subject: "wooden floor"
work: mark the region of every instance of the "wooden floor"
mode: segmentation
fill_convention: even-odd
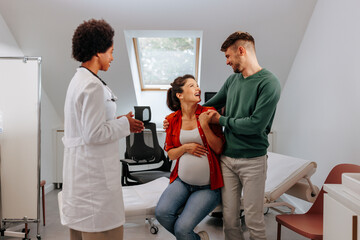
[[[40,225],[40,233],[41,239],[50,240],[64,240],[69,239],[69,232],[67,227],[62,226],[60,222],[57,201],[57,194],[59,190],[54,190],[46,195],[46,226]],[[143,221],[139,221],[136,223],[126,223],[124,227],[124,240],[152,240],[156,239],[161,240],[175,240],[175,238],[160,225],[158,225],[160,231],[156,234],[151,234],[149,230],[149,225]],[[224,239],[222,228],[222,219],[212,217],[208,216],[197,226],[196,231],[200,231],[204,230],[208,232],[211,240],[218,240]],[[275,220],[276,212],[270,210],[268,214],[265,217],[268,240],[275,240],[276,238],[277,224]],[[305,240],[305,238],[283,227],[282,228],[282,240]],[[31,224],[29,237],[34,240],[36,240],[37,227],[36,224]],[[4,237],[0,237],[1,240],[10,239],[20,239],[22,238]],[[248,240],[248,232],[245,230],[245,236]]]

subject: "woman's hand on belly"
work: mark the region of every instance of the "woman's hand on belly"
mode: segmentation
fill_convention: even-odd
[[[208,153],[207,148],[197,143],[185,143],[187,144],[183,144],[187,153],[194,155],[198,157],[201,157],[203,155],[207,155]]]
[[[205,156],[208,154],[207,148],[197,143],[185,143],[179,147],[170,149],[168,152],[168,155],[171,160],[174,160],[180,158],[183,154],[188,153],[198,157]]]

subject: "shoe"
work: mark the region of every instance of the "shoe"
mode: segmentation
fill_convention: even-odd
[[[200,237],[201,240],[210,240],[209,236],[206,231],[201,231],[197,233]]]

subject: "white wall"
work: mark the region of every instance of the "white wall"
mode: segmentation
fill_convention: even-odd
[[[295,156],[317,162],[318,168],[312,179],[316,185],[321,186],[331,169],[339,163],[349,163],[360,164],[360,85],[359,65],[360,47],[359,13],[360,1],[350,0],[339,1],[335,0],[319,0],[315,8],[302,42],[290,72],[279,103],[274,128],[276,135],[275,151],[284,154]]]
[[[2,16],[0,14],[0,56],[4,57],[11,56],[21,56],[25,55],[23,53],[18,46],[18,45],[11,33],[9,29]]]
[[[46,188],[46,192],[50,191],[53,187],[53,161],[54,157],[53,134],[53,128],[55,128],[62,125],[62,122],[58,116],[45,91],[42,89],[41,110],[41,179],[47,181]],[[8,57],[15,56],[15,57],[24,56],[23,51],[19,47],[17,43],[11,33],[9,29],[2,16],[0,14],[0,56],[4,57]]]
[[[46,180],[46,185],[45,187],[46,193],[50,191],[54,188],[53,182],[54,182],[56,150],[55,129],[63,129],[63,124],[61,120],[57,114],[54,107],[50,101],[48,96],[44,89],[42,89],[41,104],[41,179]]]

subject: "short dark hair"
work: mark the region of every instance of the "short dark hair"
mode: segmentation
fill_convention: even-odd
[[[220,50],[223,52],[226,52],[228,48],[232,46],[239,40],[245,41],[247,42],[251,42],[255,47],[255,41],[253,37],[247,32],[244,32],[239,31],[232,33],[224,42],[222,45]]]
[[[98,53],[103,53],[107,51],[113,44],[114,30],[104,19],[99,20],[91,19],[84,22],[78,26],[74,33],[72,40],[72,55],[74,59],[78,61],[83,62],[89,61],[92,57]]]
[[[186,79],[190,78],[195,80],[194,76],[189,74],[186,74],[186,75],[178,77],[170,84],[172,86],[168,89],[167,94],[167,106],[168,106],[170,110],[175,111],[179,110],[181,107],[180,100],[177,98],[176,93],[182,93],[183,91],[183,86],[185,85],[186,81]]]

